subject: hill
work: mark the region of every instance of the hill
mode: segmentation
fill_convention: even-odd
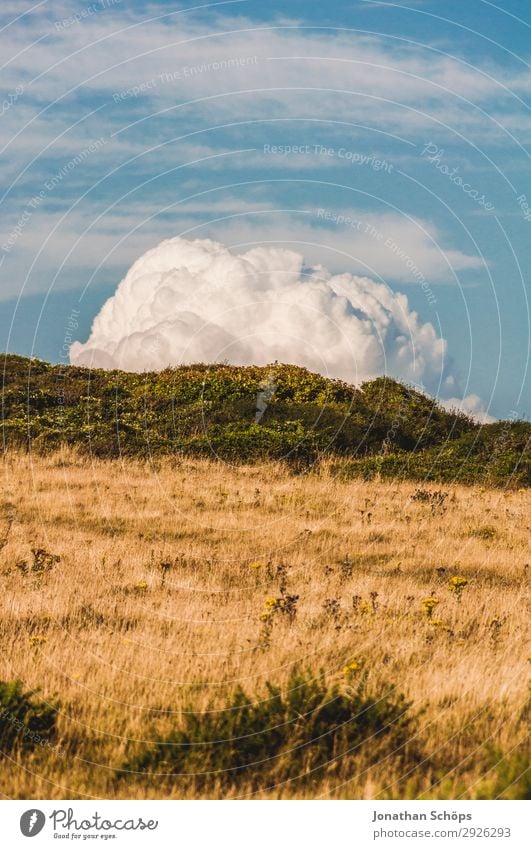
[[[296,366],[279,364],[263,367],[244,367],[198,364],[139,374],[50,364],[7,354],[2,360],[2,424],[4,448],[25,446],[44,454],[64,444],[79,447],[99,457],[152,457],[157,455],[208,456],[235,463],[282,459],[296,470],[304,470],[326,457],[336,462],[336,473],[343,477],[363,476],[366,480],[376,476],[504,486],[528,486],[531,478],[529,455],[531,424],[521,421],[479,425],[461,413],[447,411],[421,392],[384,376],[355,387],[323,377]]]

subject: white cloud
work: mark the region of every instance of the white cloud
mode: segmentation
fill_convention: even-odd
[[[450,411],[459,411],[468,415],[476,421],[485,424],[494,422],[496,419],[489,414],[482,399],[476,394],[471,393],[460,398],[455,397],[442,400],[441,403],[444,408]]]
[[[209,238],[221,240],[239,252],[252,246],[273,245],[303,252],[307,261],[316,264],[323,263],[335,273],[348,269],[353,273],[422,288],[427,299],[427,310],[435,299],[437,284],[456,281],[462,272],[483,267],[483,259],[448,247],[433,223],[392,212],[377,214],[353,208],[329,209],[314,207],[296,212],[279,209],[259,193],[256,198],[213,192],[177,204],[134,199],[119,200],[105,213],[105,206],[86,199],[64,216],[60,205],[55,209],[56,196],[51,191],[37,209],[29,208],[31,215],[7,254],[4,271],[6,276],[0,295],[0,300],[17,295],[31,263],[36,257],[36,269],[25,287],[26,294],[42,289],[43,276],[49,282],[65,262],[67,268],[93,272],[100,266],[106,269],[121,269],[130,265],[139,252],[148,250],[162,235],[177,233],[188,238]],[[0,230],[0,251],[13,232],[16,220]],[[333,214],[336,221],[326,220]]]
[[[8,30],[3,77],[5,90],[13,93],[22,82],[23,92],[1,117],[0,146],[9,145],[3,158],[5,184],[16,181],[4,206],[8,231],[14,226],[21,211],[16,192],[34,193],[45,179],[93,139],[103,135],[107,144],[65,182],[52,204],[78,195],[115,167],[161,143],[225,122],[234,125],[222,139],[200,135],[165,145],[135,162],[139,180],[196,158],[231,152],[230,144],[246,148],[250,128],[238,122],[256,121],[264,141],[282,141],[283,127],[299,126],[303,142],[309,124],[293,125],[292,118],[319,118],[327,142],[340,134],[354,150],[373,152],[373,147],[392,143],[394,163],[413,148],[384,134],[393,133],[415,141],[452,134],[451,127],[482,141],[491,133],[499,140],[504,137],[494,123],[459,98],[469,98],[522,133],[531,127],[521,110],[511,109],[511,99],[501,84],[521,90],[529,87],[529,72],[516,73],[501,67],[475,68],[433,51],[395,40],[338,31],[324,33],[298,27],[295,21],[279,20],[276,25],[264,26],[246,18],[211,15],[208,25],[180,12],[163,16],[158,5],[151,6],[142,17],[122,3],[107,7],[68,27],[57,29],[55,23],[79,11],[79,4],[65,1],[39,6]],[[380,224],[397,224],[397,241],[428,279],[439,279],[450,274],[446,259],[429,237],[439,238],[433,227],[379,215]],[[331,249],[347,251],[358,259],[357,270],[407,281],[407,268],[372,241],[334,229],[325,236]],[[239,159],[249,175],[259,168],[313,167],[315,157],[265,160],[259,150]],[[455,270],[480,267],[477,257],[446,249],[446,258]],[[320,243],[322,235],[316,226],[294,224],[293,238]],[[236,156],[219,157],[201,163],[202,177],[238,161]],[[120,99],[121,93],[155,81],[141,96]],[[237,239],[236,224],[224,224],[218,235],[228,239]],[[254,238],[252,223],[239,221],[242,240]],[[344,166],[343,160],[320,158],[318,166]],[[72,242],[66,237],[55,253],[64,254]],[[275,240],[280,228],[267,224],[267,233]],[[100,230],[106,248],[114,234]],[[247,64],[227,67],[226,62],[250,59]],[[6,20],[13,11],[12,3],[2,8]],[[90,199],[85,199],[85,219],[91,216]],[[96,103],[107,105],[90,117]],[[34,156],[37,162],[22,174]],[[308,246],[309,259],[317,259]]]
[[[485,138],[488,132],[500,141],[506,138],[493,119],[511,122],[517,134],[531,128],[511,91],[526,93],[531,87],[530,71],[514,72],[501,65],[472,66],[442,53],[403,41],[337,30],[324,34],[283,21],[267,26],[243,18],[212,16],[209,24],[197,22],[188,14],[159,15],[150,21],[122,4],[105,8],[77,24],[56,30],[56,22],[79,10],[79,3],[54,4],[53,12],[46,3],[10,29],[3,56],[7,63],[2,76],[7,93],[22,83],[25,89],[17,104],[2,116],[0,147],[41,110],[60,98],[52,118],[40,117],[30,133],[22,132],[24,150],[33,143],[36,154],[43,142],[65,130],[72,121],[72,106],[100,94],[107,104],[94,121],[107,133],[146,118],[145,128],[153,126],[152,114],[163,109],[169,121],[201,115],[213,120],[318,115],[324,119],[340,118],[411,136],[429,128],[440,137],[456,130]],[[114,98],[135,87],[149,86],[140,96],[114,102]],[[72,145],[71,137],[56,145],[56,154]],[[145,143],[145,136],[133,140],[140,149]],[[11,153],[19,157],[19,143]],[[248,64],[227,66],[227,61]],[[185,109],[182,104],[200,100]],[[44,35],[31,49],[25,49]],[[487,110],[481,114],[475,104]]]
[[[432,324],[420,321],[404,294],[394,293],[384,284],[348,273],[334,275],[323,266],[307,268],[300,252],[264,246],[239,254],[214,241],[175,238],[164,241],[136,261],[94,321],[89,341],[71,346],[72,363],[140,371],[182,363],[227,361],[238,364],[266,364],[277,360],[305,366],[312,370],[355,383],[385,373],[424,387],[436,395],[442,385],[455,391],[457,382],[449,367],[446,341],[438,336]]]
[[[441,235],[433,224],[419,218],[411,219],[397,212],[371,213],[355,208],[332,209],[317,207],[297,213],[274,210],[241,216],[236,219],[216,221],[214,225],[204,224],[193,235],[208,235],[236,245],[274,243],[303,250],[307,260],[316,263],[323,261],[335,272],[347,268],[354,273],[370,275],[407,284],[413,284],[423,278],[431,284],[455,280],[460,271],[485,267],[482,258],[445,247]]]

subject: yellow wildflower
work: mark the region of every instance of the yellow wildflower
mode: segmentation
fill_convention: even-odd
[[[450,591],[454,592],[459,601],[462,593],[464,589],[469,583],[467,578],[463,576],[457,575],[451,578],[449,582],[449,587]]]
[[[431,619],[435,607],[439,604],[439,600],[433,596],[425,598],[422,602],[425,612],[428,618]]]
[[[351,661],[343,667],[343,674],[345,677],[349,677],[358,671],[363,667],[365,662],[363,658],[358,658]]]

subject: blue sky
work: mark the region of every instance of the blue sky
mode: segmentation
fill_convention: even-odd
[[[528,2],[410,0],[406,2],[267,3],[241,2],[189,5],[103,0],[28,4],[7,0],[1,8],[3,99],[0,139],[3,169],[0,245],[0,348],[60,361],[71,309],[79,310],[79,339],[85,341],[93,318],[136,258],[166,237],[215,238],[236,251],[258,244],[279,244],[303,252],[308,264],[322,263],[333,271],[371,277],[406,295],[410,306],[447,341],[448,359],[462,395],[478,396],[494,417],[529,416],[529,272],[531,264],[531,69],[531,9]]]

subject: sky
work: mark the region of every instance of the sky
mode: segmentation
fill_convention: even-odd
[[[326,4],[296,2],[141,3],[118,0],[26,2],[4,0],[0,10],[2,49],[0,279],[0,349],[61,363],[72,339],[86,344],[95,318],[137,259],[167,238],[212,239],[238,257],[258,246],[294,251],[304,257],[303,269],[323,266],[334,279],[372,280],[389,288],[411,325],[414,344],[423,344],[427,333],[446,340],[444,373],[453,377],[445,400],[469,399],[469,408],[499,418],[529,418],[529,273],[531,265],[531,8],[527,0],[482,0],[336,1]],[[379,316],[378,332],[393,320],[391,308]],[[394,358],[395,376],[411,379],[411,373]],[[180,277],[181,309],[189,308]],[[336,296],[326,303],[338,310]]]

